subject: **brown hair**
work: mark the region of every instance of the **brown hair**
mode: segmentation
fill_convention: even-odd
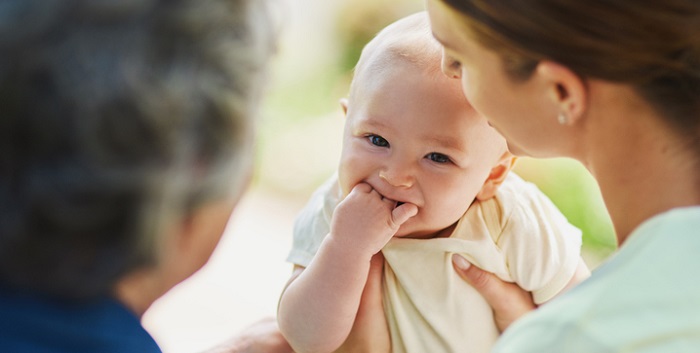
[[[669,124],[696,141],[700,127],[700,3],[696,0],[637,0],[631,1],[589,0],[537,0],[523,1],[501,0],[442,0],[448,5],[462,14],[468,27],[483,45],[498,52],[503,59],[508,72],[514,79],[525,79],[530,76],[539,61],[545,59],[559,62],[582,76],[629,84],[659,112],[668,118]]]

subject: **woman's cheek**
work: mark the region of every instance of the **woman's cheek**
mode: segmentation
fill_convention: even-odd
[[[461,84],[463,94],[472,105],[475,97],[474,98],[474,93],[475,93],[473,89],[474,85],[473,84],[469,82],[469,76],[467,76],[466,71],[463,71],[461,80],[462,86]]]

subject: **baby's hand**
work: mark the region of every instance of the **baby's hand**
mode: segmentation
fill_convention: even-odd
[[[379,193],[366,183],[360,183],[353,188],[349,194],[336,208],[332,217],[330,237],[334,237],[336,241],[346,246],[348,250],[356,249],[366,256],[371,256],[379,252],[397,231],[402,224],[417,214],[417,206],[407,203],[398,206],[395,201],[383,198]]]

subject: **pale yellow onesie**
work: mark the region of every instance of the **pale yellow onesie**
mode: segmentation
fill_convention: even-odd
[[[393,352],[425,353],[430,352],[489,352],[498,336],[490,308],[481,296],[457,275],[452,266],[451,254],[460,253],[477,266],[494,273],[504,280],[517,283],[521,287],[531,292],[536,303],[544,303],[558,293],[572,278],[580,258],[581,232],[570,224],[546,196],[534,185],[511,173],[493,199],[483,202],[475,201],[460,220],[450,238],[418,239],[393,238],[382,251],[385,257],[384,296],[385,312],[390,330]],[[307,268],[329,230],[330,220],[334,209],[342,197],[335,175],[315,192],[296,220],[293,247],[288,257],[290,262]]]

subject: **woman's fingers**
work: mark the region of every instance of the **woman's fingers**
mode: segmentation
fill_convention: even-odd
[[[514,284],[503,281],[493,274],[470,264],[465,258],[459,255],[455,254],[452,258],[454,268],[460,276],[463,279],[477,290],[486,300],[493,309],[497,327],[502,331],[506,329],[510,324],[522,316],[536,308],[530,293],[526,291]]]

